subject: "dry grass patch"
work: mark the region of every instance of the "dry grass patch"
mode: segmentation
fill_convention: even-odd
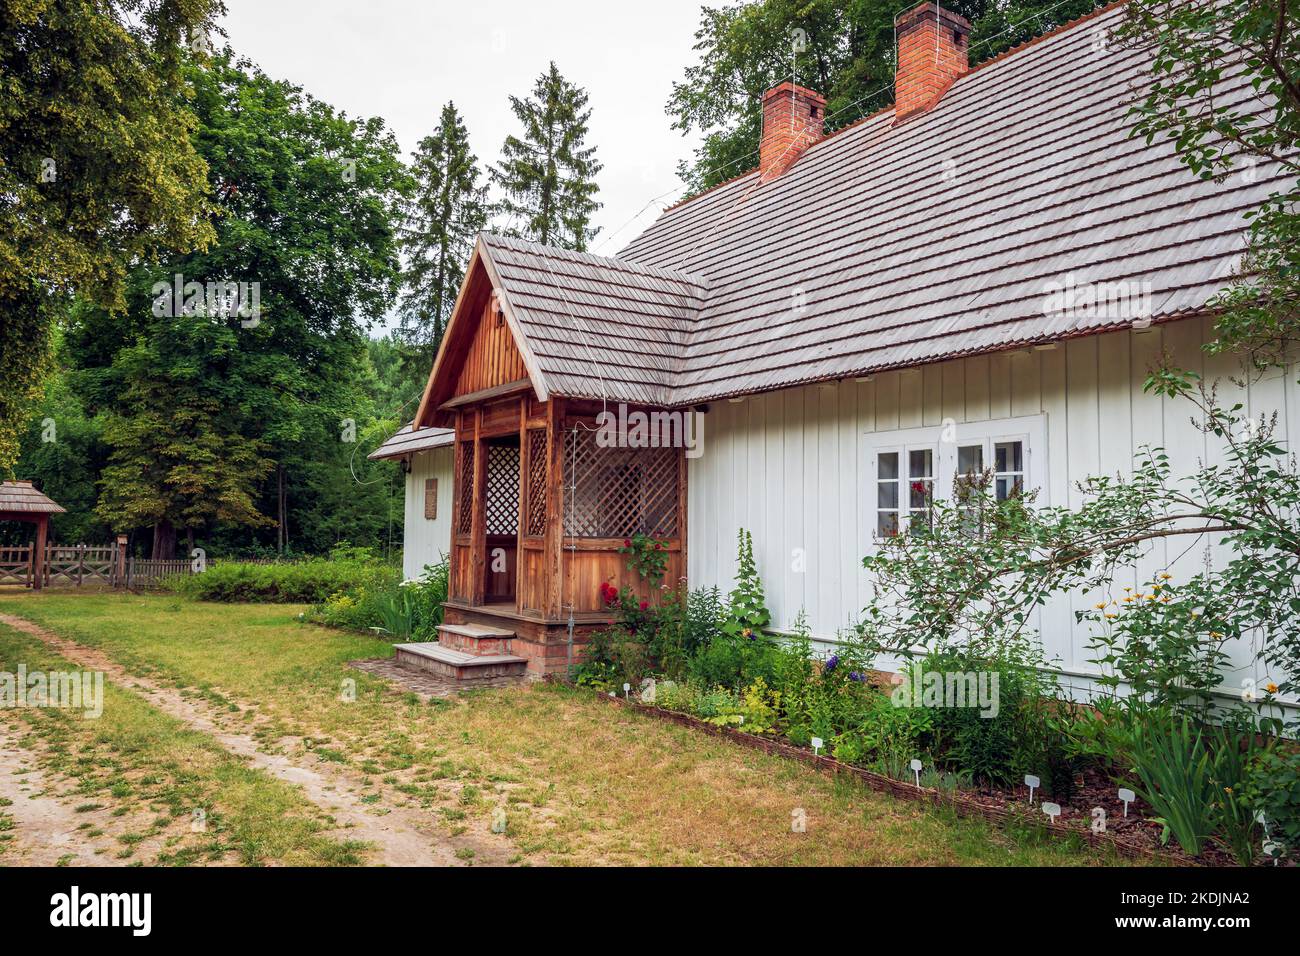
[[[546,685],[476,691],[427,703],[347,664],[349,660],[390,655],[385,642],[302,624],[296,607],[197,604],[168,597],[51,593],[0,600],[0,610],[27,616],[69,638],[100,648],[129,668],[186,687],[223,706],[226,719],[255,734],[265,748],[289,748],[349,767],[378,802],[427,808],[453,834],[472,828],[489,829],[495,810],[505,808],[511,837],[527,862],[584,864],[923,865],[964,864],[1061,865],[1121,862],[1110,855],[1047,837],[1040,830],[1008,831],[870,791],[855,780],[830,778],[806,766],[606,704],[584,691]],[[791,814],[801,808],[807,816],[807,833],[792,833]],[[340,697],[353,681],[355,701]]]

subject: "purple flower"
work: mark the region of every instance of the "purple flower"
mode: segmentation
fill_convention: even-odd
[[[848,676],[850,681],[858,682],[862,682],[866,679],[864,674],[858,671],[851,671]]]
[[[832,671],[838,666],[839,660],[838,655],[833,655],[827,659],[824,665],[824,671],[828,673]]]

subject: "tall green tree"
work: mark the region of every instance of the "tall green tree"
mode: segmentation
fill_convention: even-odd
[[[826,97],[829,129],[839,128],[891,104],[896,57],[894,16],[908,8],[890,0],[762,0],[735,6],[702,9],[694,46],[698,59],[674,87],[666,108],[677,130],[703,133],[703,141],[692,159],[679,165],[679,173],[692,192],[706,189],[757,166],[762,126],[761,97],[766,90],[792,77]],[[1098,0],[954,0],[941,5],[971,20],[970,56],[972,65],[1074,19],[1098,6]]]
[[[466,127],[452,102],[445,104],[435,131],[420,142],[411,167],[416,189],[403,210],[402,245],[406,263],[402,279],[405,290],[400,328],[404,339],[415,348],[420,364],[427,365],[435,354],[453,308],[476,235],[486,227],[489,209],[486,185],[480,184],[480,169],[469,144]]]
[[[68,334],[82,391],[93,413],[105,415],[109,465],[103,476],[100,513],[118,528],[154,525],[157,556],[168,555],[175,530],[209,534],[228,525],[271,536],[265,543],[283,550],[303,544],[292,539],[298,498],[310,499],[307,469],[323,459],[347,465],[322,449],[344,446],[374,411],[359,379],[366,360],[366,328],[383,315],[396,292],[400,273],[396,228],[400,201],[410,184],[395,141],[380,119],[350,119],[286,82],[274,80],[226,49],[193,71],[196,148],[209,164],[215,242],[209,249],[137,269],[128,282],[127,311],[120,319],[98,309],[77,317]],[[258,315],[242,316],[204,306],[182,315],[155,285],[172,286],[185,283],[256,282]],[[162,414],[168,393],[174,394],[175,414]]]
[[[214,17],[225,11],[219,0],[0,0],[0,265],[0,473],[9,473],[18,452],[18,432],[48,368],[50,327],[74,292],[110,310],[123,308],[122,281],[134,264],[163,250],[186,250],[211,241],[204,163],[190,140],[195,120],[184,104],[184,42],[200,48]]]
[[[512,109],[523,127],[522,136],[508,135],[503,146],[501,162],[492,170],[492,178],[505,195],[498,208],[510,218],[509,233],[542,243],[580,251],[585,250],[597,231],[590,227],[591,216],[602,206],[595,198],[599,188],[594,179],[603,167],[595,158],[596,148],[584,146],[591,112],[586,91],[566,81],[552,61],[548,70],[537,78],[532,95],[526,98],[509,97]]]

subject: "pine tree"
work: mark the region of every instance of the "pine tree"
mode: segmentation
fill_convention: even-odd
[[[420,142],[411,168],[417,182],[416,191],[405,206],[402,242],[407,265],[402,278],[405,289],[401,327],[402,339],[419,350],[424,359],[433,359],[453,308],[476,236],[486,225],[488,216],[487,187],[479,184],[480,171],[476,156],[471,152],[466,128],[452,101],[443,107],[437,129]]]
[[[516,220],[509,233],[545,244],[583,251],[597,231],[590,227],[591,216],[602,206],[594,198],[598,190],[595,178],[603,166],[595,159],[595,147],[584,147],[591,112],[586,91],[565,81],[552,61],[547,72],[538,77],[532,95],[528,99],[510,98],[512,109],[523,126],[523,138],[508,136],[503,147],[503,160],[492,172],[494,182],[506,193],[499,210]]]

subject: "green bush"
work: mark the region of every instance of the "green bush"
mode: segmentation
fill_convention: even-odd
[[[398,570],[375,559],[364,549],[337,549],[329,558],[316,558],[293,563],[257,564],[235,562],[217,562],[200,574],[173,577],[167,584],[178,593],[196,600],[237,603],[319,603],[338,592],[370,586],[394,585],[401,578]]]
[[[1263,814],[1268,837],[1278,848],[1277,856],[1300,861],[1300,752],[1275,749],[1257,752],[1247,768],[1246,793],[1247,805],[1253,810]]]
[[[347,630],[363,631],[373,628],[382,628],[386,635],[398,641],[428,641],[437,639],[437,627],[443,622],[443,603],[447,600],[448,563],[445,558],[436,565],[427,565],[419,578],[401,583],[397,574],[375,576],[334,592],[314,607],[312,613],[314,619],[326,625]]]

